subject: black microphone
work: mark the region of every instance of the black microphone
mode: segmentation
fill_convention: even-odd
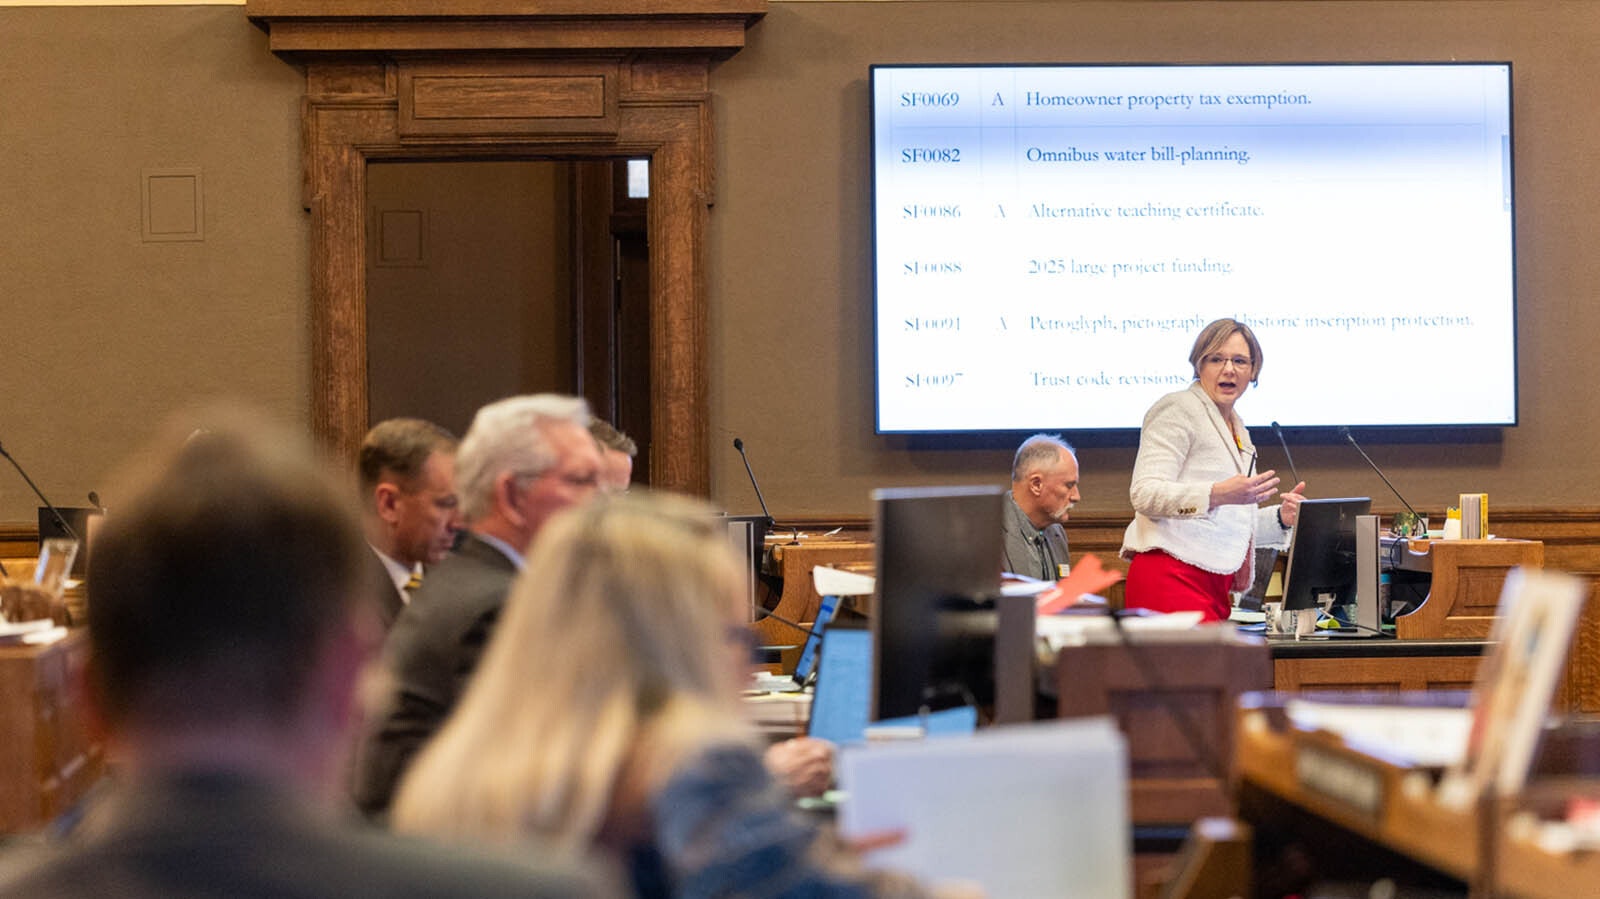
[[[1341,426],[1338,433],[1356,449],[1371,468],[1383,481],[1412,515],[1416,521],[1420,522],[1422,518],[1410,504],[1405,499],[1357,442],[1351,433],[1348,427]]]
[[[50,513],[58,527],[73,539],[82,542],[78,535],[67,523],[55,506],[48,500],[15,459],[0,444],[0,456],[4,456],[16,469],[41,502]]]
[[[733,446],[740,455],[746,469],[748,477],[751,483],[766,520],[767,525],[770,529],[776,524],[775,520],[771,515],[765,502],[745,451],[743,440],[736,436],[733,440]]]
[[[1302,479],[1299,477],[1281,427],[1278,422],[1274,420],[1270,424],[1285,453],[1289,468],[1296,484],[1301,483]]]
[[[101,515],[107,515],[107,509],[102,504],[96,491],[90,490],[87,495],[87,498],[91,504]]]

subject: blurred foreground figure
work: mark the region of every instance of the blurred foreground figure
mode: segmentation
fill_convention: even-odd
[[[526,572],[515,581],[501,621],[456,711],[403,779],[390,820],[396,828],[476,844],[513,845],[531,837],[577,851],[592,850],[626,865],[638,897],[921,896],[922,888],[907,879],[860,869],[852,855],[792,812],[790,796],[769,775],[739,699],[751,665],[752,633],[745,622],[739,563],[711,509],[686,499],[634,492],[571,509],[552,519],[533,544]]]
[[[371,558],[346,488],[336,485],[298,441],[254,423],[234,420],[170,443],[118,495],[129,497],[98,534],[90,572],[90,631],[93,655],[85,690],[90,713],[102,733],[116,780],[66,843],[0,855],[0,897],[151,897],[264,897],[585,896],[598,894],[575,868],[537,861],[533,850],[495,861],[338,822],[333,801],[342,778],[355,685],[379,632],[374,612],[362,593]]]

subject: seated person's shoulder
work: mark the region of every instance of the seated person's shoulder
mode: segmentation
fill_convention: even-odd
[[[624,895],[613,875],[587,860],[565,858],[531,845],[495,850],[476,845],[469,849],[446,846],[433,841],[374,830],[356,838],[367,843],[372,854],[366,866],[371,868],[365,880],[368,895],[397,896],[545,897],[552,899],[586,899]]]

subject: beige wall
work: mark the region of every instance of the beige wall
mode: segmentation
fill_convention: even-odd
[[[298,123],[301,76],[266,52],[264,34],[249,25],[239,7],[184,8],[0,9],[0,440],[57,506],[83,506],[91,488],[115,511],[107,480],[111,470],[173,410],[205,397],[242,397],[289,421],[307,421],[309,405],[307,218],[301,208]],[[205,207],[203,242],[142,242],[141,170],[196,165],[202,171]],[[0,521],[34,521],[35,498],[7,465],[0,475]]]
[[[1009,448],[967,448],[872,435],[866,70],[874,62],[1509,60],[1514,64],[1522,426],[1473,444],[1370,442],[1369,449],[1416,505],[1437,511],[1460,490],[1485,490],[1503,506],[1600,507],[1600,485],[1589,459],[1600,432],[1585,399],[1599,381],[1589,335],[1600,327],[1600,258],[1589,224],[1600,219],[1593,155],[1600,129],[1586,99],[1600,77],[1600,4],[1511,0],[1399,2],[1108,2],[971,0],[915,3],[774,3],[741,54],[715,68],[717,194],[708,236],[713,493],[735,512],[756,507],[730,439],[743,436],[775,515],[865,514],[872,486],[1001,480]],[[270,55],[238,6],[152,8],[0,9],[0,347],[0,439],[59,505],[76,505],[159,417],[197,395],[235,394],[299,422],[309,406],[307,223],[299,197],[298,72]],[[205,171],[205,242],[148,244],[140,242],[140,169],[195,164]],[[1384,488],[1343,445],[1297,449],[1296,461],[1318,495],[1368,494],[1392,509]],[[1122,515],[1133,449],[1128,445],[1083,448],[1085,513]],[[33,500],[19,480],[0,474],[0,522],[32,520]],[[1360,360],[1334,360],[1329,372],[1360,389],[1421,389],[1421,385],[1384,386]]]
[[[1600,122],[1584,99],[1600,79],[1600,3],[1516,2],[1001,2],[870,3],[775,3],[742,52],[713,72],[718,132],[718,198],[710,227],[714,491],[739,511],[756,503],[729,442],[743,437],[774,515],[869,511],[868,493],[873,486],[1005,480],[1010,448],[964,449],[949,441],[873,436],[867,66],[895,62],[1140,62],[1510,60],[1514,66],[1521,424],[1491,442],[1434,444],[1369,442],[1368,450],[1417,507],[1437,512],[1460,491],[1481,489],[1506,506],[1600,506],[1600,481],[1590,460],[1600,429],[1585,396],[1600,380],[1586,333],[1600,324],[1600,257],[1590,223],[1600,219],[1600,189],[1592,148],[1600,142]],[[1371,495],[1383,510],[1399,506],[1347,445],[1326,443],[1297,450],[1294,461],[1316,495]],[[1126,447],[1081,448],[1085,513],[1124,514],[1134,449]],[[1424,390],[1426,385],[1388,385],[1379,364],[1338,358],[1328,371],[1358,390]],[[1263,445],[1263,463],[1281,466],[1282,452]],[[1442,373],[1447,360],[1427,359],[1416,367]],[[1249,396],[1238,407],[1250,422]]]

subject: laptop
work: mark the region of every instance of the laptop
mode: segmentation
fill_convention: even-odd
[[[977,709],[968,705],[918,715],[872,722],[870,718],[871,696],[872,638],[871,630],[840,621],[823,633],[807,735],[828,740],[838,746],[847,746],[866,742],[869,728],[915,727],[926,737],[970,735],[977,726]]]
[[[869,629],[849,626],[838,621],[821,635],[820,656],[816,663],[816,680],[806,735],[825,739],[839,746],[864,742],[866,729],[870,721],[872,666],[872,634]]]
[[[816,669],[816,663],[822,635],[834,618],[841,601],[840,596],[830,595],[823,595],[812,626],[805,642],[794,672],[794,680],[803,687],[813,680]]]

